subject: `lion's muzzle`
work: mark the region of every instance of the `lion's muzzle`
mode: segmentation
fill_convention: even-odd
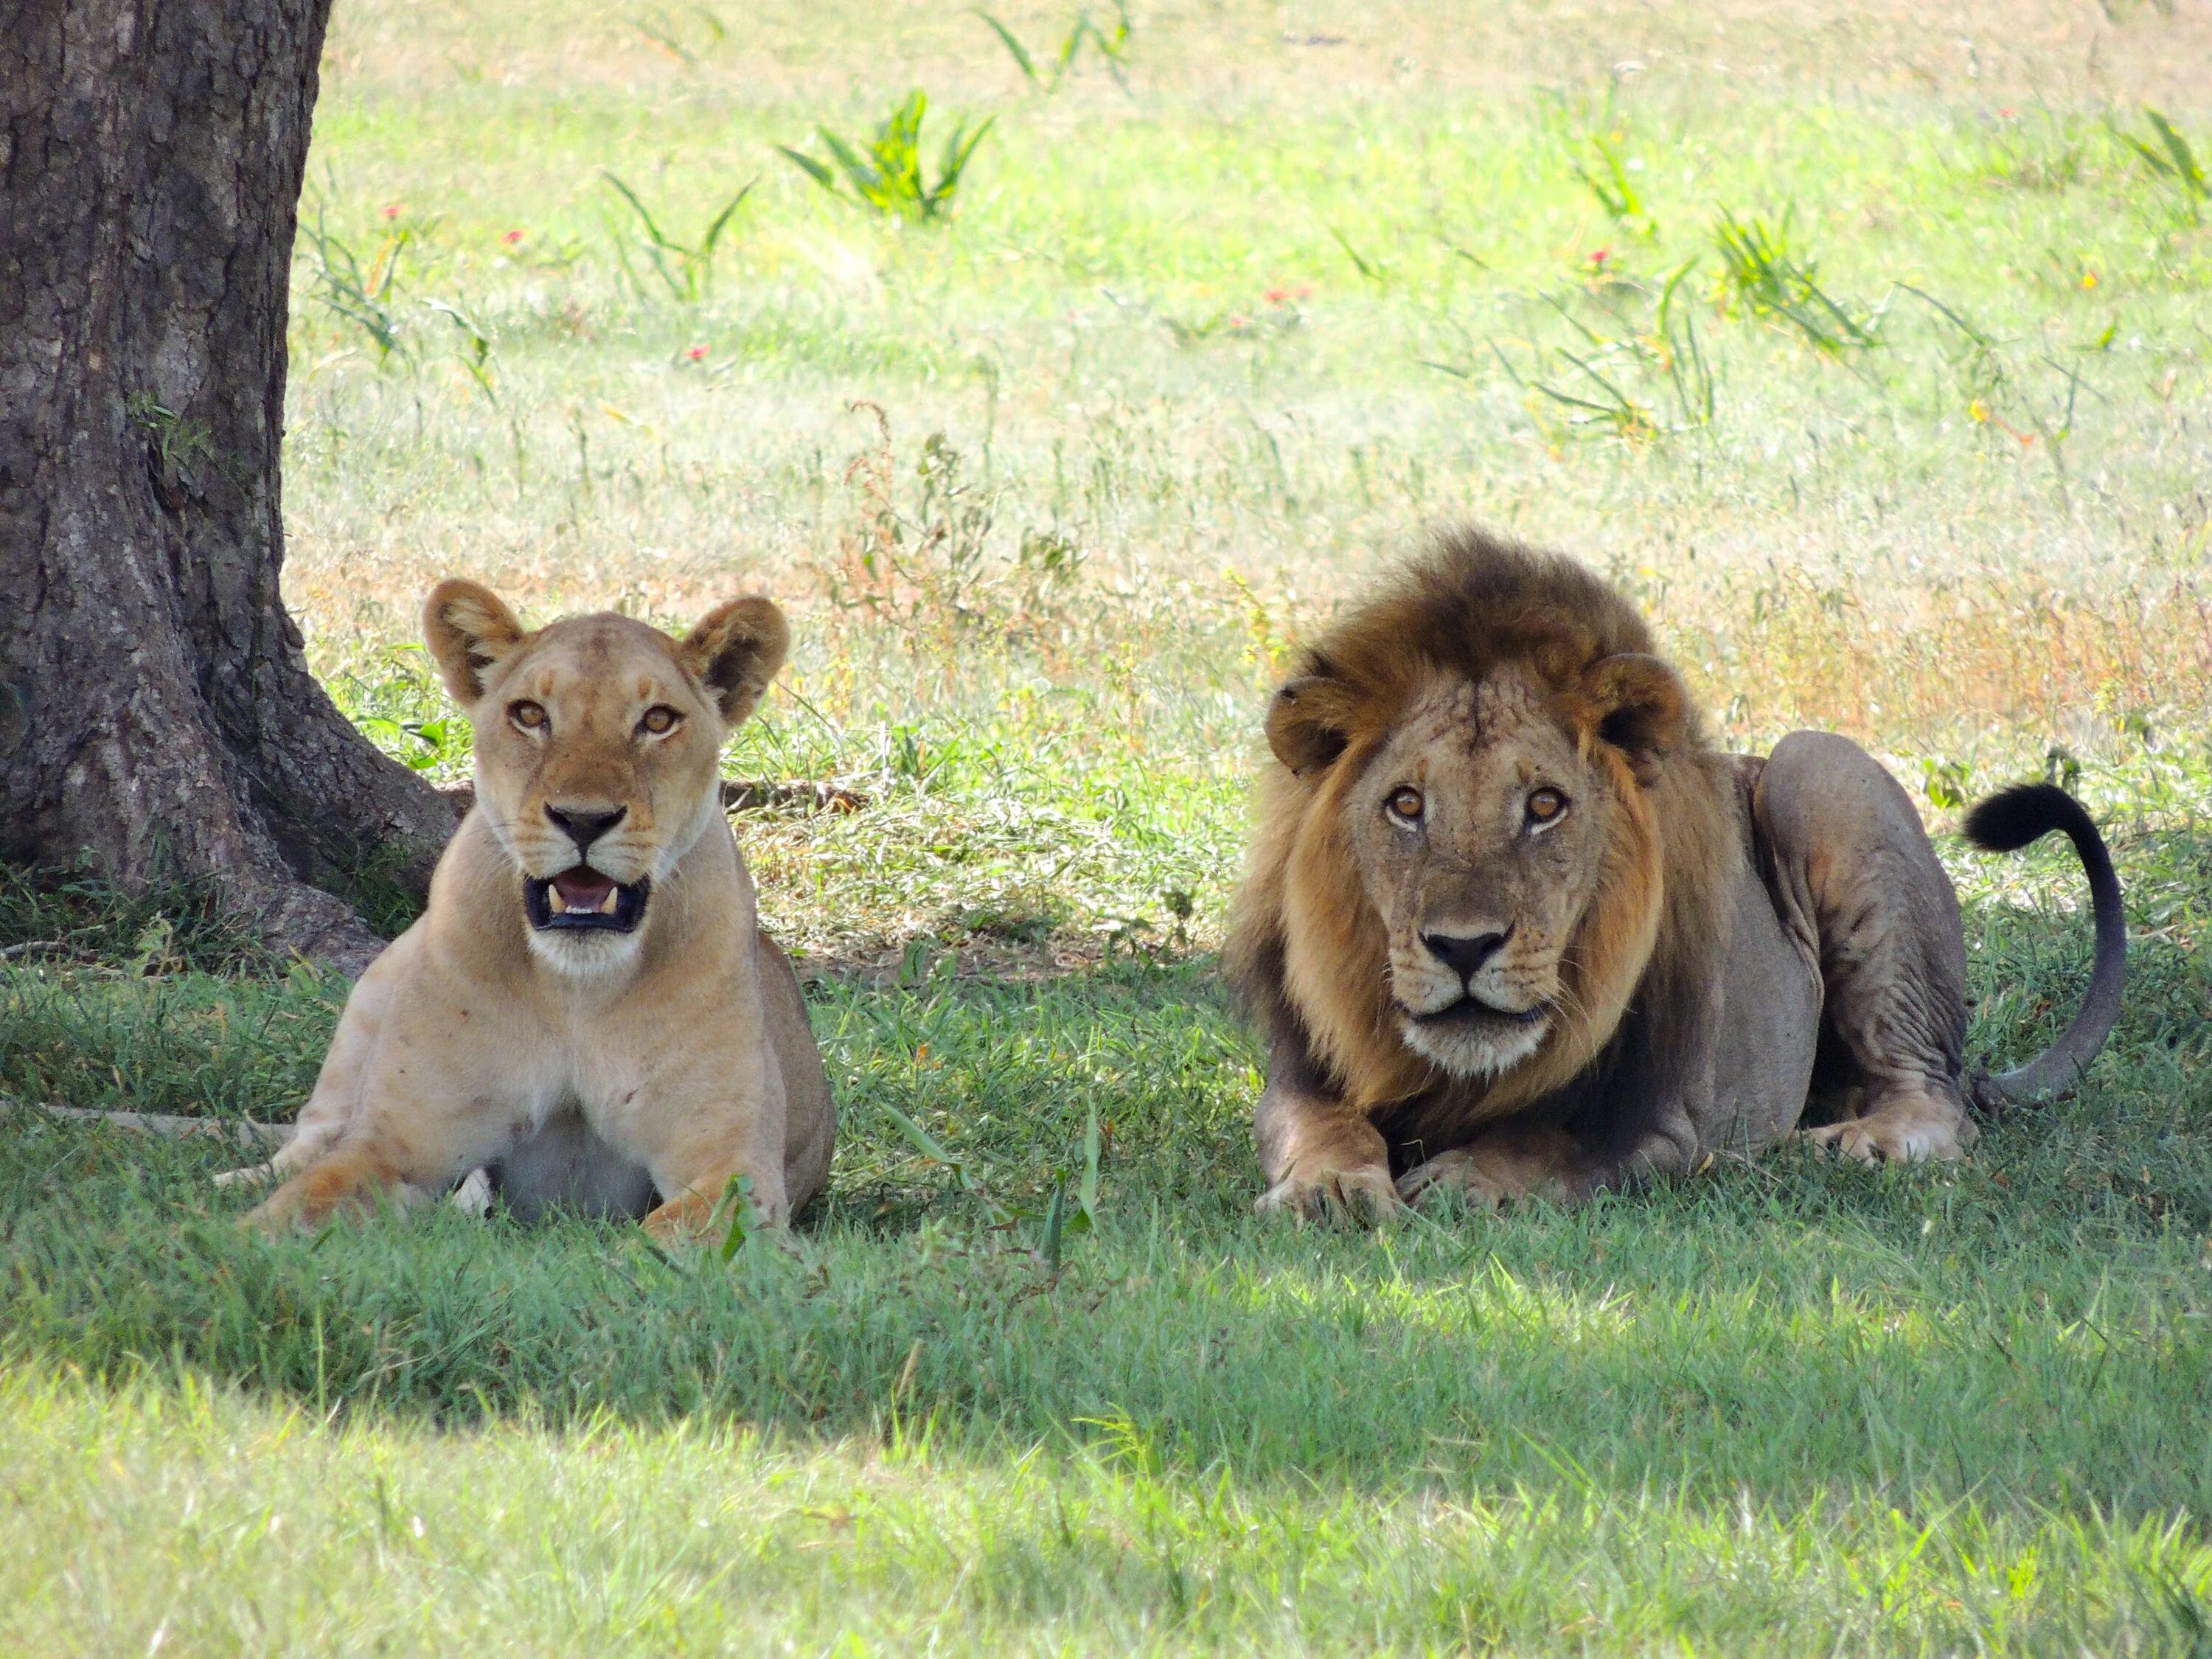
[[[1443,1008],[1425,1013],[1409,1013],[1409,1017],[1417,1025],[1433,1030],[1452,1030],[1486,1033],[1499,1028],[1509,1029],[1534,1025],[1544,1020],[1550,1011],[1548,1005],[1540,1002],[1524,1009],[1505,1009],[1468,994]]]

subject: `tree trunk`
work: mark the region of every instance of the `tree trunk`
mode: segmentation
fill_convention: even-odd
[[[330,0],[6,0],[0,33],[0,581],[9,598],[0,612],[0,856],[83,866],[131,885],[172,878],[207,878],[279,943],[357,973],[379,946],[351,908],[325,890],[369,860],[419,887],[453,823],[449,806],[356,732],[308,672],[278,587],[283,545],[279,486],[290,256]]]

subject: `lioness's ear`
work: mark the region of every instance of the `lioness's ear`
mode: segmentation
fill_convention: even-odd
[[[1296,775],[1328,766],[1341,754],[1348,742],[1352,698],[1346,688],[1328,676],[1316,674],[1295,679],[1284,685],[1272,700],[1265,724],[1269,746],[1279,762]]]
[[[733,728],[751,713],[786,659],[789,641],[789,628],[780,609],[766,598],[752,597],[727,602],[708,613],[678,646],[678,657],[713,693],[726,724]]]
[[[426,644],[452,696],[463,705],[473,705],[481,696],[490,669],[523,640],[525,631],[511,611],[498,598],[479,584],[463,580],[448,580],[434,587],[425,604],[423,623]]]
[[[1620,653],[1601,659],[1585,673],[1582,689],[1593,736],[1625,753],[1638,781],[1648,786],[1656,780],[1667,757],[1690,740],[1692,715],[1689,694],[1673,668],[1660,658],[1643,653]]]

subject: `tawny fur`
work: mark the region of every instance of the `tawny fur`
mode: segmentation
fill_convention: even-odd
[[[1609,656],[1656,653],[1650,626],[1612,589],[1577,565],[1471,536],[1403,570],[1304,653],[1300,678],[1322,676],[1341,689],[1346,747],[1334,764],[1303,773],[1274,763],[1261,781],[1255,842],[1233,913],[1225,964],[1231,981],[1261,1006],[1279,996],[1291,1003],[1347,1102],[1366,1114],[1447,1084],[1434,1066],[1407,1048],[1389,1017],[1382,926],[1342,834],[1341,794],[1416,695],[1438,674],[1480,682],[1507,668],[1522,668],[1554,692],[1562,720],[1577,725],[1583,751],[1604,767],[1624,807],[1620,834],[1606,849],[1601,900],[1586,915],[1565,963],[1574,1013],[1523,1066],[1487,1085],[1455,1091],[1468,1126],[1507,1114],[1572,1078],[1613,1033],[1628,999],[1660,952],[1689,947],[1730,859],[1725,814],[1734,787],[1686,700],[1681,723],[1652,754],[1653,778],[1639,787],[1624,756],[1599,745],[1581,683],[1589,670]]]
[[[1571,561],[1467,532],[1439,542],[1322,635],[1273,701],[1251,861],[1234,908],[1225,967],[1270,1040],[1269,1075],[1254,1119],[1270,1209],[1389,1209],[1403,1196],[1451,1187],[1487,1203],[1539,1190],[1571,1198],[1751,1152],[1796,1127],[1815,1094],[1841,1101],[1845,1118],[1814,1133],[1865,1159],[1959,1156],[1975,1137],[1964,1096],[1964,944],[1954,896],[1914,811],[1896,782],[1854,744],[1823,733],[1793,733],[1765,760],[1717,754],[1679,677],[1657,657],[1650,629],[1619,592]],[[2003,847],[2057,828],[2072,836],[2091,873],[2100,940],[2093,994],[2061,1047],[2075,1075],[2110,1030],[2125,967],[2118,888],[2094,827],[2074,803],[2047,791],[2011,795]],[[1556,819],[1524,817],[1539,796],[1568,802]],[[2049,1060],[2007,1077],[2042,1079],[2063,1068]],[[1445,950],[1480,949],[1466,968]]]
[[[726,736],[757,704],[786,655],[787,628],[766,599],[738,599],[714,610],[683,641],[611,613],[525,630],[495,596],[470,582],[446,582],[430,595],[424,622],[431,653],[477,730],[477,802],[438,865],[426,914],[372,964],[351,994],[297,1135],[274,1162],[286,1180],[255,1214],[262,1225],[317,1224],[336,1212],[440,1192],[479,1165],[508,1173],[510,1197],[637,1214],[664,1238],[696,1234],[741,1176],[760,1221],[780,1225],[821,1188],[835,1133],[835,1108],[790,964],[757,927],[754,889],[720,805],[719,753]],[[634,931],[547,931],[526,914],[525,878],[544,880],[586,864],[593,872],[648,895]],[[586,850],[555,812],[620,815]]]

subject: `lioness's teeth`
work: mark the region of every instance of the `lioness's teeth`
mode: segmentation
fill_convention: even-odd
[[[611,915],[617,913],[621,889],[611,885],[598,906],[599,913]]]

